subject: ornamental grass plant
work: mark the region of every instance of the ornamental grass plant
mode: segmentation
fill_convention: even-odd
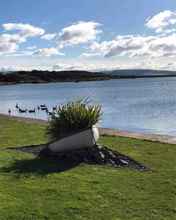
[[[87,129],[91,128],[94,125],[98,123],[100,119],[102,114],[101,107],[100,105],[96,105],[90,104],[89,100],[87,99],[81,99],[81,100],[69,102],[67,104],[61,105],[58,107],[56,112],[52,117],[49,123],[48,130],[47,128],[47,133],[49,137],[49,139],[53,141],[61,138],[64,136],[72,134]]]

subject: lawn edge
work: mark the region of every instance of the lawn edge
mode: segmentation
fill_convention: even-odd
[[[136,139],[140,140],[156,142],[170,144],[176,145],[176,138],[175,136],[167,135],[152,134],[135,132],[118,130],[119,129],[103,128],[100,127],[99,129],[101,137],[102,136],[106,136],[119,137],[123,137]],[[22,122],[29,123],[34,123],[43,125],[47,125],[49,121],[45,120],[32,118],[27,117],[11,116],[4,114],[0,114],[0,117],[3,117],[8,119],[15,120]]]

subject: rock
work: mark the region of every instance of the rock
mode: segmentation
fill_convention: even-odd
[[[128,161],[121,159],[120,158],[120,162],[125,165],[128,165]]]

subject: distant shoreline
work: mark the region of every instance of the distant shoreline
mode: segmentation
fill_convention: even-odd
[[[176,75],[167,75],[165,76],[161,75],[157,75],[159,76],[126,76],[114,77],[102,79],[103,78],[99,79],[83,79],[75,81],[76,80],[71,80],[55,81],[36,81],[20,82],[9,82],[11,83],[5,82],[0,82],[0,86],[4,86],[17,85],[34,84],[42,84],[59,83],[72,83],[70,82],[76,83],[87,82],[104,81],[114,80],[129,79],[140,79],[149,78],[147,79],[154,78],[168,78],[173,77],[171,78],[176,78]]]
[[[117,70],[104,72],[100,72],[78,71],[44,71],[34,70],[32,71],[19,71],[7,73],[0,73],[0,86],[7,85],[28,84],[35,84],[54,83],[58,83],[73,82],[77,83],[81,82],[98,81],[103,81],[117,79],[129,79],[150,78],[157,78],[176,77],[176,72],[174,71],[168,71],[146,70]]]

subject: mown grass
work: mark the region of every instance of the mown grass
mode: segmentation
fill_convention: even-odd
[[[8,219],[15,220],[27,219],[34,220],[41,220],[45,219],[52,220],[77,220],[81,219],[98,220],[176,220],[176,214],[176,145],[165,144],[120,137],[102,137],[100,142],[110,147],[130,156],[151,168],[153,170],[148,172],[143,172],[127,169],[116,169],[109,167],[85,165],[85,164],[80,165],[64,172],[55,172],[56,163],[50,161],[39,159],[35,159],[33,155],[8,149],[8,147],[13,147],[37,144],[46,142],[44,125],[20,122],[2,117],[0,117],[0,220],[4,220]]]

